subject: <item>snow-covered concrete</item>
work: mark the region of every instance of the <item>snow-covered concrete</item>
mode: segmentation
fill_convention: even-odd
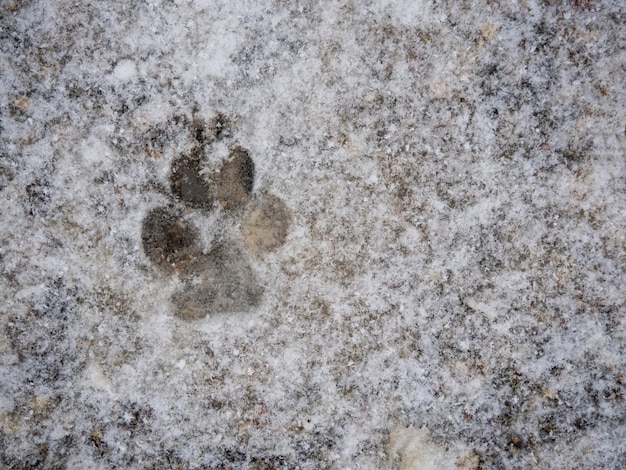
[[[304,469],[461,468],[617,469],[626,466],[626,7],[622,0],[334,1],[157,0],[112,2],[89,0],[0,0],[0,468],[300,468]]]

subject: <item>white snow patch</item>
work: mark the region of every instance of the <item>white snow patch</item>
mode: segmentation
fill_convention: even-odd
[[[447,443],[443,445],[439,445],[432,440],[426,428],[417,429],[413,428],[395,428],[389,435],[388,455],[391,460],[400,457],[400,470],[457,470],[461,468],[474,469],[480,461],[476,455],[460,443]]]
[[[105,375],[100,367],[95,360],[91,360],[87,365],[83,373],[83,380],[84,386],[91,387],[102,390],[107,392],[111,392],[111,387],[112,383],[110,379]]]
[[[137,67],[135,62],[129,59],[119,60],[113,71],[113,75],[120,81],[127,81],[131,80],[136,77],[137,73]]]

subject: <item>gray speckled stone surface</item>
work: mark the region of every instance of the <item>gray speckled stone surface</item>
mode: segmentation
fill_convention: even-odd
[[[0,0],[0,468],[139,468],[538,469],[625,468],[626,456],[626,86],[626,8],[621,0],[279,2],[153,0],[128,2]]]

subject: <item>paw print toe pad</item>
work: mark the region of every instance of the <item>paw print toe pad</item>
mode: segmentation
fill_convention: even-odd
[[[195,150],[189,154],[183,154],[172,163],[170,180],[172,193],[176,198],[190,208],[210,210],[215,200],[219,201],[224,209],[231,210],[242,206],[248,202],[254,184],[255,168],[254,163],[247,150],[241,147],[236,147],[230,150],[229,156],[218,173],[203,175],[203,160],[199,150]]]
[[[191,208],[202,209],[208,210],[212,207],[214,198],[208,182],[201,174],[202,166],[202,161],[199,155],[193,152],[191,154],[183,155],[174,161],[172,165],[170,178],[171,188],[172,192],[176,198]]]
[[[277,197],[270,194],[265,194],[251,203],[246,213],[242,226],[242,231],[246,245],[256,255],[275,250],[284,244],[288,233],[291,220],[290,212],[285,203]]]
[[[198,244],[199,234],[196,228],[184,221],[177,210],[169,207],[160,207],[150,211],[144,220],[142,230],[142,240],[146,256],[159,268],[170,271],[176,268],[188,265],[200,255],[200,250]]]
[[[216,197],[225,209],[233,209],[244,205],[248,200],[253,189],[255,173],[255,165],[247,150],[241,147],[236,147],[230,151],[229,159],[223,165],[217,177],[213,178],[212,185],[215,189]]]

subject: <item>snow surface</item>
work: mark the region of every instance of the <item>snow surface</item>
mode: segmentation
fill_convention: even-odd
[[[626,5],[620,0],[250,2],[202,0],[99,2],[92,0],[1,0],[0,11],[0,468],[473,468],[618,469],[626,466],[626,27]],[[200,228],[205,252],[218,240],[232,244],[263,288],[262,302],[244,313],[209,311],[204,319],[189,322],[177,316],[171,298],[187,285],[183,274],[156,269],[142,248],[142,222],[150,209],[171,204],[170,171],[173,159],[196,146],[193,125],[223,119],[227,130],[209,146],[206,172],[216,172],[232,147],[245,147],[256,164],[254,195],[271,194],[284,201],[292,216],[288,235],[280,249],[259,255],[245,251],[237,215],[186,210],[184,219]]]

